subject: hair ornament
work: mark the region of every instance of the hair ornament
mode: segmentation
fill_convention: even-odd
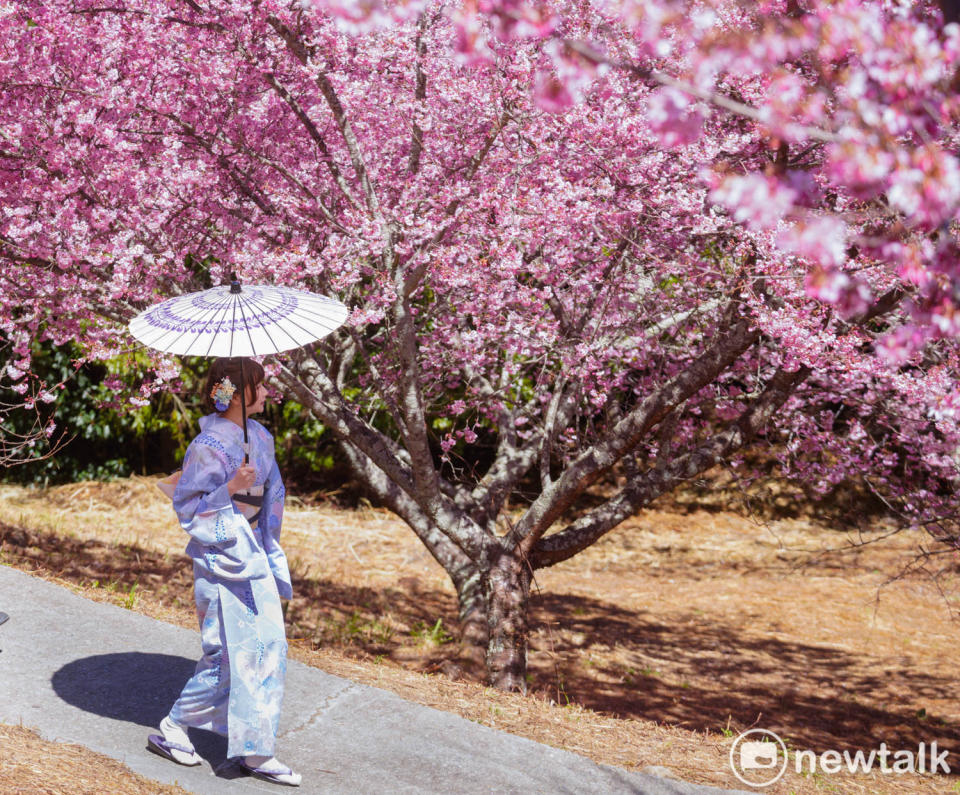
[[[235,392],[236,388],[227,375],[222,380],[217,383],[214,388],[212,394],[216,410],[220,412],[226,411]]]

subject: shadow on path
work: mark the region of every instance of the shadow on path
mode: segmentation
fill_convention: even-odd
[[[149,733],[155,733],[160,722],[168,713],[183,686],[193,673],[197,661],[174,655],[129,652],[91,656],[72,661],[55,672],[51,681],[54,692],[67,703],[87,712],[145,727],[144,744]],[[190,729],[190,737],[198,752],[217,769],[226,759],[226,739],[211,732]]]

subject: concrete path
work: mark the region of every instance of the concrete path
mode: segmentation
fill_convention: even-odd
[[[225,756],[226,740],[206,732],[191,732],[196,748],[208,763],[192,769],[178,766],[144,750],[147,735],[156,727],[191,674],[199,651],[199,634],[121,608],[87,600],[66,589],[0,565],[0,607],[11,616],[0,628],[0,722],[35,728],[46,739],[78,743],[119,760],[141,775],[200,793],[228,793],[293,791],[244,776]],[[476,724],[451,714],[411,703],[388,691],[360,685],[290,660],[277,755],[304,775],[301,793],[645,793],[667,795],[719,793],[724,791],[595,764],[589,759]]]

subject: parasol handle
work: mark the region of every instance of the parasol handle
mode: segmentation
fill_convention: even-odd
[[[244,464],[249,463],[249,447],[248,434],[246,420],[246,405],[245,396],[246,388],[244,376],[243,357],[240,357],[240,386],[242,414],[242,423],[244,439],[243,445],[244,453]]]

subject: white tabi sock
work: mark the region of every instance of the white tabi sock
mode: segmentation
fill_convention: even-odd
[[[187,734],[186,728],[175,722],[168,716],[161,721],[159,728],[164,738],[167,742],[176,744],[191,749],[191,753],[187,754],[175,749],[170,749],[169,752],[179,761],[184,764],[189,764],[194,762],[197,758],[195,750]]]
[[[286,775],[282,775],[281,771],[285,771],[289,768],[274,757],[250,755],[244,757],[244,764],[249,768],[254,769],[258,769],[266,773],[276,774],[281,782],[295,786],[299,786],[301,782],[301,775],[292,771]]]
[[[161,722],[159,727],[162,734],[167,741],[188,747],[193,748],[191,741],[189,739],[186,728],[174,722],[168,714]]]

